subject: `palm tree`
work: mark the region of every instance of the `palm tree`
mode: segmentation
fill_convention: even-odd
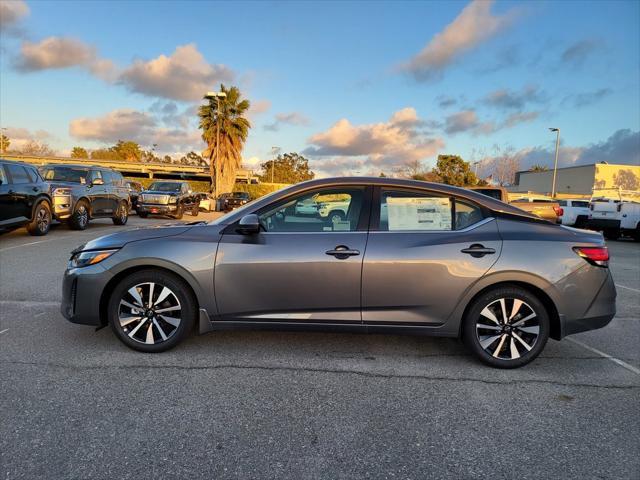
[[[543,165],[537,164],[535,165],[533,165],[529,170],[529,171],[534,172],[543,172],[548,171],[548,167]]]
[[[202,138],[207,145],[207,149],[203,153],[203,157],[209,159],[211,178],[217,195],[231,190],[235,181],[236,170],[240,167],[242,159],[241,152],[246,141],[251,124],[245,116],[250,106],[250,102],[246,99],[241,99],[241,94],[238,88],[234,86],[227,88],[222,83],[219,90],[227,96],[220,98],[205,98],[209,103],[198,108],[199,127],[202,131]],[[217,137],[219,138],[218,153],[219,158],[215,158]],[[219,184],[215,185],[216,176]],[[218,104],[220,109],[218,113]]]

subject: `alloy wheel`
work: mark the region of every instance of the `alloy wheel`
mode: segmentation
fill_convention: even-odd
[[[38,230],[43,233],[47,231],[49,224],[49,217],[48,212],[45,207],[40,207],[36,214],[36,222]]]
[[[516,360],[532,350],[538,340],[540,333],[540,319],[532,307],[522,300],[515,298],[500,298],[493,301],[483,308],[476,322],[476,333],[479,344],[489,355],[502,360]]]
[[[152,345],[164,342],[175,334],[182,320],[182,308],[177,296],[170,288],[159,283],[151,282],[138,284],[128,289],[120,300],[118,311],[118,321],[121,328],[128,337],[137,342]]]
[[[127,207],[123,202],[120,206],[120,220],[123,225],[126,222],[128,214],[127,209]]]
[[[78,218],[77,221],[78,225],[83,226],[87,225],[88,219],[88,213],[86,208],[84,205],[80,205],[77,210],[77,214]]]

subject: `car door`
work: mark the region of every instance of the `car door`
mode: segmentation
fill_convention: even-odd
[[[103,176],[101,171],[97,169],[92,169],[89,174],[89,182],[86,187],[87,193],[91,203],[91,209],[93,215],[101,216],[110,213],[111,203],[107,191],[106,179]]]
[[[10,207],[10,216],[17,221],[29,220],[31,217],[31,212],[35,195],[33,189],[35,185],[34,181],[25,167],[19,164],[5,164],[8,172],[11,183],[7,191],[9,197],[8,200]]]
[[[362,297],[362,314],[364,324],[379,324],[438,325],[445,322],[466,290],[487,272],[500,255],[502,242],[494,219],[485,218],[481,207],[468,201],[422,190],[379,188],[374,195],[372,215],[372,223],[363,264]]]
[[[361,186],[350,186],[311,190],[274,203],[257,211],[263,229],[258,234],[244,235],[237,233],[233,224],[226,229],[219,244],[216,260],[214,285],[219,314],[222,320],[264,321],[361,323],[361,308],[360,295],[362,262],[367,240],[367,227],[370,204],[370,188]],[[327,199],[334,198],[348,199],[349,208],[345,219],[331,223],[325,218],[296,214],[296,206],[314,195]]]
[[[12,196],[12,186],[9,179],[7,170],[4,164],[0,163],[0,225],[7,225],[13,222],[14,217],[15,219],[14,206]]]

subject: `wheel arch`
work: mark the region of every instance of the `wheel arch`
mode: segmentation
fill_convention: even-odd
[[[127,267],[121,270],[110,279],[104,288],[101,294],[99,304],[99,316],[101,325],[106,326],[108,323],[108,315],[107,308],[109,300],[114,289],[123,279],[132,274],[140,271],[149,270],[154,270],[163,272],[179,278],[187,285],[196,303],[196,310],[199,309],[200,302],[194,286],[188,277],[173,269],[163,265],[153,264],[135,264]]]
[[[555,303],[551,297],[540,287],[526,281],[518,280],[505,280],[495,283],[493,283],[482,288],[469,299],[464,308],[461,319],[465,318],[472,305],[476,299],[490,291],[501,288],[510,287],[517,287],[526,290],[537,297],[541,302],[545,308],[549,316],[550,324],[550,337],[556,340],[562,339],[562,327],[559,313]],[[461,338],[464,321],[461,320],[458,334]]]
[[[31,214],[31,218],[33,218],[35,211],[37,207],[42,201],[46,201],[49,205],[50,209],[53,213],[52,209],[53,207],[52,200],[48,194],[43,193],[37,196],[33,203]]]

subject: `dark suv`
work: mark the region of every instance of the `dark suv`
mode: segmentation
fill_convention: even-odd
[[[40,168],[41,175],[51,184],[54,212],[54,218],[60,221],[67,222],[72,229],[84,230],[87,226],[90,219],[102,217],[112,218],[114,224],[123,225],[127,223],[130,206],[129,190],[125,185],[124,179],[120,173],[111,169],[94,166],[82,165],[63,164],[59,165],[46,165]]]
[[[189,212],[194,216],[198,216],[201,196],[198,192],[193,192],[190,186],[187,182],[166,181],[156,181],[140,193],[137,210],[138,214],[141,218],[145,218],[150,214],[170,215],[177,219],[181,219],[185,211]]]
[[[44,235],[48,233],[51,222],[51,204],[50,187],[42,178],[34,166],[22,163],[0,160],[0,229],[16,228],[26,225],[27,231],[32,235]]]

